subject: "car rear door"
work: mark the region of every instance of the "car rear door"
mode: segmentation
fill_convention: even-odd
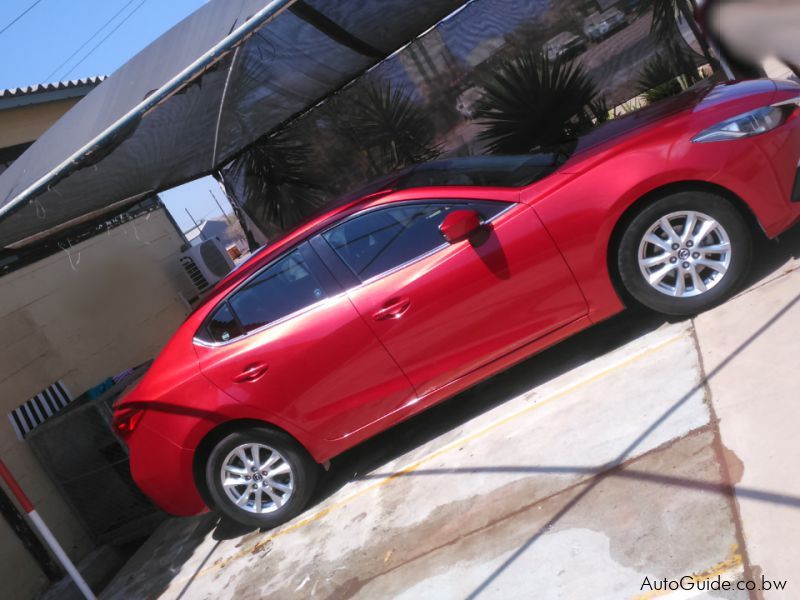
[[[316,436],[332,439],[354,431],[413,399],[415,394],[409,382],[308,244],[304,243],[271,263],[239,286],[210,316],[196,340],[196,348],[201,368],[205,375],[221,389],[242,403],[253,405]]]
[[[325,260],[340,260],[357,283],[348,291],[349,297],[414,385],[420,397],[519,347],[583,316],[587,310],[585,300],[562,256],[534,211],[527,205],[489,201],[430,201],[389,204],[361,213],[322,234],[332,255]],[[446,243],[437,227],[453,209],[476,209],[486,222],[484,238],[479,243],[466,240],[452,244]],[[311,242],[319,246],[319,237]]]

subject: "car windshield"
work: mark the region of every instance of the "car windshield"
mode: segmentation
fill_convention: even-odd
[[[528,185],[545,177],[552,173],[572,155],[576,144],[570,143],[549,149],[545,152],[521,155],[486,156],[456,158],[447,160],[433,161],[416,166],[398,176],[391,185],[391,189],[398,190],[429,186],[476,186],[499,187],[517,187]]]

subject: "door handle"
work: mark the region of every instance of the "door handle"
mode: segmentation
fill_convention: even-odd
[[[264,375],[268,369],[268,365],[259,363],[250,365],[244,368],[240,374],[236,375],[233,379],[236,383],[252,382],[256,381]]]
[[[400,318],[410,305],[410,300],[407,298],[395,298],[390,300],[380,309],[373,314],[373,318],[378,321]]]

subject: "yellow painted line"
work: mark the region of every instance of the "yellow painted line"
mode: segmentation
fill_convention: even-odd
[[[729,556],[724,560],[708,568],[690,575],[692,582],[696,584],[702,582],[710,580],[719,576],[730,575],[739,570],[743,567],[743,560],[737,544],[733,544]],[[654,598],[681,595],[688,591],[696,596],[696,590],[655,590],[634,596],[631,600],[650,600]]]
[[[567,386],[540,401],[519,410],[507,416],[500,418],[471,434],[460,438],[382,479],[320,510],[297,522],[282,528],[251,547],[243,549],[228,557],[217,561],[196,574],[195,579],[218,568],[224,568],[233,561],[248,555],[258,552],[273,540],[300,529],[349,504],[368,493],[384,486],[418,469],[425,464],[447,453],[483,436],[500,427],[571,393],[606,377],[636,362],[654,354],[666,347],[688,337],[687,333],[681,333],[605,368],[592,375]]]

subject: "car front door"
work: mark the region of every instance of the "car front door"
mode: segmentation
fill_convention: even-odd
[[[267,413],[285,420],[313,435],[328,439],[337,438],[361,428],[414,398],[412,386],[309,246],[305,243],[271,263],[236,289],[217,307],[198,334],[195,345],[202,371],[217,386],[242,403],[253,405]]]
[[[471,200],[467,201],[419,201],[389,204],[357,215],[322,234],[333,252],[360,282],[349,290],[350,299],[410,379],[420,397],[586,314],[586,302],[560,253],[532,208],[521,204]],[[438,228],[445,217],[454,209],[475,209],[485,221],[483,239],[447,244]]]

